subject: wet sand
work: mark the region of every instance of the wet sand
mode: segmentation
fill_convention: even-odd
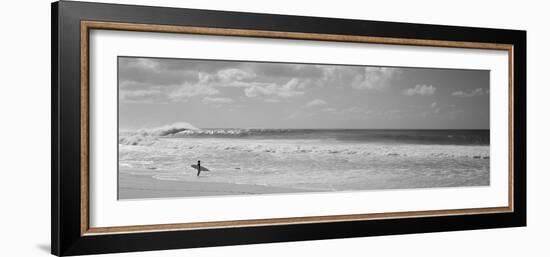
[[[127,199],[139,199],[158,198],[181,197],[212,196],[235,195],[275,194],[278,193],[292,193],[307,192],[309,191],[289,188],[284,188],[256,185],[250,185],[212,182],[201,182],[199,176],[196,181],[191,182],[187,181],[175,181],[154,179],[149,175],[135,175],[119,172],[119,187],[118,198],[122,200]]]

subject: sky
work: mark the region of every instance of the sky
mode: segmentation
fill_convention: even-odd
[[[432,69],[422,68],[332,65],[210,60],[122,57],[118,57],[119,128],[124,129],[150,128],[180,122],[187,122],[199,128],[302,128],[325,129],[333,128],[344,129],[489,129],[489,70]]]

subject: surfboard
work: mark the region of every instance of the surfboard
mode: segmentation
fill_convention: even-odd
[[[205,167],[201,165],[200,167],[200,171],[208,171],[210,170]],[[191,166],[191,167],[198,170],[198,165],[194,164],[192,165]]]

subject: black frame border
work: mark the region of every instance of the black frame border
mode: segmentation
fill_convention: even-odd
[[[57,255],[73,255],[218,246],[356,237],[464,230],[526,226],[526,31],[448,26],[326,18],[203,10],[65,1],[52,3],[51,66],[52,113],[51,212],[51,253]],[[511,44],[514,48],[513,65],[514,69],[513,86],[513,125],[514,211],[507,213],[482,214],[338,222],[208,229],[81,236],[80,225],[80,36],[80,20],[223,28],[330,34],[398,38]]]

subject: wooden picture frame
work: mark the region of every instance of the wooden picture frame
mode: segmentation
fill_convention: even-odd
[[[52,4],[52,219],[52,255],[72,255],[246,244],[415,233],[526,226],[526,31],[398,23],[230,12],[61,1]],[[508,206],[477,208],[375,213],[260,219],[170,223],[129,226],[90,227],[89,162],[90,125],[89,120],[89,35],[91,30],[108,30],[232,36],[239,37],[297,39],[302,40],[424,46],[476,49],[495,49],[508,51],[509,82],[508,139]]]

